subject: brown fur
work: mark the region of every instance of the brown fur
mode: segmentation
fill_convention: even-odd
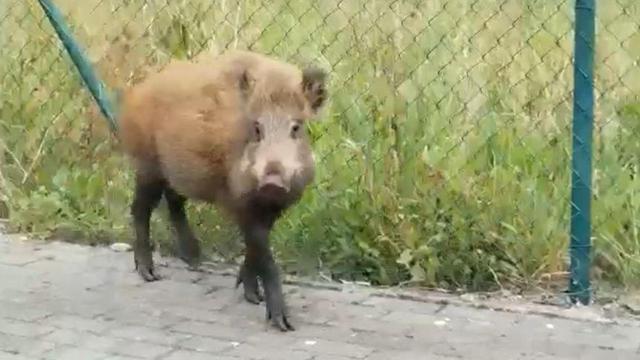
[[[119,134],[124,151],[132,159],[136,172],[136,194],[132,209],[136,231],[135,258],[139,273],[148,281],[155,280],[150,252],[148,218],[162,195],[167,199],[173,224],[176,229],[187,263],[199,256],[199,248],[186,220],[184,202],[186,198],[219,204],[239,224],[244,233],[247,252],[239,277],[245,284],[245,297],[252,302],[258,302],[256,275],[264,277],[271,294],[266,307],[282,330],[290,327],[282,308],[281,291],[268,243],[268,235],[274,222],[285,209],[297,202],[305,188],[314,178],[314,163],[306,133],[303,129],[306,121],[314,117],[326,100],[324,71],[312,68],[301,70],[294,66],[253,52],[234,51],[209,60],[194,62],[177,61],[124,92]]]

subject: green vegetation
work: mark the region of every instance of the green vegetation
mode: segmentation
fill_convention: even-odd
[[[367,280],[377,284],[415,283],[449,288],[488,289],[497,286],[535,286],[544,274],[566,270],[568,238],[573,68],[572,1],[544,0],[323,1],[319,2],[276,0],[172,1],[170,5],[133,0],[58,0],[82,45],[87,48],[103,79],[112,87],[121,87],[175,57],[185,58],[219,52],[226,47],[251,48],[299,62],[312,60],[331,70],[331,101],[323,120],[311,126],[318,160],[318,179],[300,204],[279,223],[273,239],[279,260],[288,271],[307,273],[322,271],[341,279]],[[0,76],[3,96],[0,106],[0,213],[8,211],[14,228],[41,234],[60,232],[97,243],[132,239],[128,213],[132,180],[128,164],[35,1],[9,0],[9,7],[0,12]],[[640,67],[636,64],[640,55],[640,7],[635,0],[618,0],[599,3],[596,58],[597,88],[593,208],[595,277],[626,286],[640,283],[640,182],[636,181],[640,152]],[[188,211],[209,252],[231,260],[242,250],[236,231],[207,206],[193,203]],[[154,235],[164,250],[171,250],[171,232],[160,214],[153,218]]]

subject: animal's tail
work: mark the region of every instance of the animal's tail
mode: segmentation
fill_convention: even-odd
[[[117,123],[115,110],[108,96],[107,91],[104,85],[97,76],[90,62],[72,35],[70,30],[66,24],[62,15],[52,1],[48,0],[38,0],[46,15],[80,74],[84,83],[88,88],[99,107],[102,113],[106,118],[110,128],[113,132],[117,132]]]

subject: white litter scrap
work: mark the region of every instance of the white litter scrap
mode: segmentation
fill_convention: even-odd
[[[306,340],[305,343],[305,345],[309,346],[313,346],[313,345],[317,344],[317,341],[313,340]]]
[[[447,322],[448,321],[442,320],[436,320],[435,322],[434,320],[434,325],[439,326],[437,327],[441,327],[446,326]]]
[[[126,243],[113,243],[110,247],[113,251],[118,252],[126,252],[131,250],[132,248],[130,244]]]
[[[549,323],[547,325],[546,323],[546,328],[549,329],[554,329],[555,327],[553,324]]]

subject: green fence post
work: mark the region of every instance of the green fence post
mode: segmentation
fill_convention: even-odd
[[[571,227],[570,232],[570,269],[571,275],[569,287],[570,295],[573,304],[578,300],[583,304],[589,304],[591,296],[590,281],[591,217],[592,145],[594,92],[593,77],[593,63],[595,39],[594,33],[595,21],[595,0],[576,0],[575,9],[574,93],[573,106],[572,151]]]
[[[39,3],[50,22],[79,72],[84,83],[97,103],[101,112],[107,119],[110,129],[115,132],[117,130],[116,113],[112,104],[105,90],[105,86],[98,78],[90,62],[72,35],[70,30],[67,26],[62,15],[52,1],[46,0],[39,0]]]

